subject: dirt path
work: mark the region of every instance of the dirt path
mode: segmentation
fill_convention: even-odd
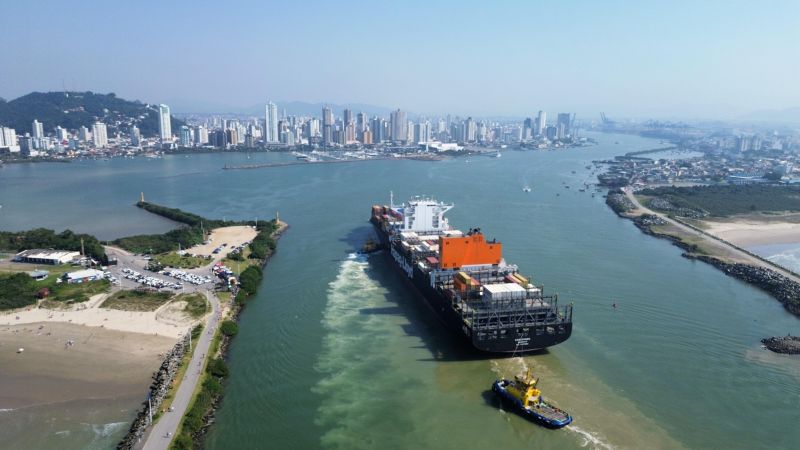
[[[649,214],[657,216],[664,220],[671,225],[686,233],[701,239],[707,244],[715,250],[714,254],[721,255],[731,254],[739,261],[754,266],[765,268],[776,272],[796,282],[800,283],[800,276],[786,269],[744,251],[737,247],[718,238],[712,236],[700,230],[673,219],[662,213],[657,212],[643,206],[634,195],[632,189],[628,188],[623,189],[628,199],[636,206],[637,210],[630,213],[635,216],[643,214]]]

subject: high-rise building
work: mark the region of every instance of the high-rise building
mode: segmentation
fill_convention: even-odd
[[[371,124],[370,129],[372,136],[372,143],[380,143],[386,139],[384,132],[384,124],[383,126],[384,119],[380,118],[376,116],[371,120]]]
[[[373,137],[372,132],[368,129],[367,129],[363,132],[362,137],[362,143],[366,145],[371,145],[373,142]]]
[[[417,143],[427,142],[431,141],[431,123],[427,121],[423,121],[416,124],[414,128],[415,133],[414,136],[414,142]]]
[[[91,137],[90,133],[87,127],[83,126],[80,127],[78,134],[78,140],[85,143],[89,141]]]
[[[195,130],[195,143],[198,147],[209,143],[209,138],[208,129],[203,125],[198,125]]]
[[[68,140],[69,139],[69,135],[68,131],[60,126],[56,126],[56,137],[59,142],[63,143],[63,142]]]
[[[361,112],[356,115],[356,133],[358,138],[361,139],[362,134],[368,129],[367,117],[365,113]]]
[[[139,128],[134,125],[131,129],[130,135],[131,139],[131,145],[137,147],[141,146],[141,134]]]
[[[345,125],[344,130],[345,137],[344,138],[345,144],[351,144],[357,142],[356,138],[355,123],[350,123]]]
[[[558,133],[558,139],[565,139],[570,133],[570,113],[559,113],[557,116],[557,121],[556,125]]]
[[[18,144],[15,129],[6,127],[0,127],[0,148],[6,148],[10,149],[14,151],[18,150]]]
[[[546,113],[540,110],[538,113],[536,123],[535,133],[534,133],[537,137],[544,136],[546,128]]]
[[[192,134],[191,130],[188,126],[184,125],[180,127],[179,143],[180,147],[192,147]]]
[[[172,139],[170,109],[167,105],[161,104],[158,109],[159,115],[159,138],[162,143],[171,141]]]
[[[351,109],[344,109],[343,114],[343,122],[346,127],[349,123],[353,123],[353,114]]]
[[[330,108],[325,105],[322,110],[322,138],[324,146],[330,146],[333,142],[333,117],[332,112]]]
[[[266,117],[265,138],[265,142],[270,143],[275,143],[279,142],[279,134],[277,110],[277,105],[271,101],[266,104]]]
[[[34,120],[32,126],[32,137],[35,139],[40,139],[44,138],[43,125],[42,123],[37,120]]]
[[[108,143],[107,130],[106,124],[101,122],[97,122],[92,125],[92,139],[93,143],[96,148],[102,148],[107,147]]]
[[[475,121],[469,116],[464,123],[464,142],[472,142],[476,141],[476,137],[477,131]]]
[[[391,140],[398,142],[406,142],[408,139],[408,123],[405,112],[398,109],[390,113],[390,124]]]

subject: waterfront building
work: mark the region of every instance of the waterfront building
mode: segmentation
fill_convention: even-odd
[[[333,142],[333,117],[332,112],[330,108],[325,105],[322,110],[322,136],[323,146],[330,146]]]
[[[95,148],[103,148],[107,147],[108,143],[107,130],[106,124],[101,122],[97,122],[92,125],[92,140]]]
[[[353,123],[353,114],[351,109],[344,109],[343,114],[343,122],[344,126],[346,126],[352,123]]]
[[[87,127],[83,126],[81,126],[78,132],[78,138],[80,142],[82,142],[86,143],[91,139],[91,135]]]
[[[371,131],[372,130],[367,129],[363,132],[362,137],[362,143],[366,145],[369,145],[373,144],[373,135]]]
[[[478,142],[484,142],[487,140],[488,128],[487,126],[484,122],[480,121],[482,122],[478,122],[477,127],[476,138]]]
[[[385,132],[385,120],[377,116],[372,118],[370,129],[372,133],[372,139],[373,143],[380,143],[387,139]]]
[[[275,143],[279,141],[279,132],[277,112],[277,105],[271,101],[266,104],[265,111],[266,115],[264,140],[268,143]]]
[[[139,128],[134,125],[131,129],[130,135],[131,141],[131,145],[136,147],[140,147],[141,145],[141,134]]]
[[[464,140],[467,142],[476,142],[476,131],[477,133],[475,121],[470,117],[468,117],[464,124],[464,132],[465,136]]]
[[[61,143],[68,140],[69,139],[69,135],[68,131],[60,126],[56,126],[56,136],[57,140]]]
[[[557,116],[557,121],[556,125],[558,133],[558,139],[564,139],[570,135],[570,122],[571,122],[569,113],[559,113]]]
[[[80,253],[76,251],[48,250],[43,249],[29,249],[17,253],[13,259],[13,261],[22,263],[56,265],[66,264],[71,262],[79,257]]]
[[[363,134],[366,130],[368,128],[367,117],[363,112],[359,112],[356,117],[356,133],[358,138],[361,139]]]
[[[546,131],[546,113],[540,110],[538,113],[536,123],[535,136],[540,137],[544,136]]]
[[[398,109],[390,113],[391,140],[399,143],[408,141],[408,123],[405,112]]]
[[[179,143],[180,147],[192,147],[192,131],[188,126],[184,125],[180,127]]]
[[[225,131],[226,138],[227,144],[231,145],[232,146],[236,146],[240,143],[239,136],[240,136],[238,130],[235,128],[230,128]]]
[[[42,123],[37,120],[34,120],[32,124],[32,135],[33,139],[40,139],[44,138],[43,125]]]
[[[415,143],[418,143],[431,141],[431,125],[429,121],[422,121],[424,122],[417,123],[414,128],[415,129],[414,140]]]
[[[5,148],[12,152],[15,152],[19,150],[18,146],[16,133],[14,129],[6,127],[0,127],[0,148]]]
[[[159,120],[159,137],[162,144],[171,141],[172,137],[171,126],[171,119],[170,108],[166,105],[162,104],[158,106]]]
[[[550,140],[552,141],[556,140],[557,136],[557,130],[555,126],[547,126],[545,129],[545,137]]]
[[[344,128],[344,138],[345,144],[351,144],[357,142],[356,137],[356,129],[354,123],[347,123]]]
[[[200,125],[196,127],[194,136],[196,145],[201,146],[209,143],[209,136],[207,127],[203,125]]]

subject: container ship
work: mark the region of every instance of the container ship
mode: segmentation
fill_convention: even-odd
[[[420,294],[428,306],[449,329],[479,351],[491,353],[518,354],[540,350],[561,343],[570,337],[572,330],[572,304],[559,306],[557,295],[544,295],[542,286],[535,286],[531,280],[519,273],[517,266],[506,262],[502,255],[502,244],[494,240],[487,241],[479,228],[471,229],[466,233],[450,227],[444,214],[455,205],[424,197],[416,197],[397,207],[391,199],[389,206],[373,205],[370,221],[374,226],[383,247],[387,249],[393,263]]]

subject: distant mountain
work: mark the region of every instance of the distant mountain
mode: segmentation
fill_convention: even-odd
[[[755,111],[740,117],[740,119],[786,124],[800,124],[800,107],[793,107],[795,108],[790,108],[778,110],[763,110]]]
[[[101,94],[90,92],[34,92],[7,102],[0,100],[0,125],[14,128],[19,135],[31,131],[33,119],[42,122],[45,132],[50,134],[57,125],[72,130],[85,126],[90,129],[93,123],[99,120],[108,126],[110,136],[117,130],[127,132],[132,125],[136,125],[144,136],[152,136],[158,134],[158,113],[155,107],[138,101],[130,101],[119,98],[113,93]],[[171,122],[173,133],[186,123],[173,117]]]

